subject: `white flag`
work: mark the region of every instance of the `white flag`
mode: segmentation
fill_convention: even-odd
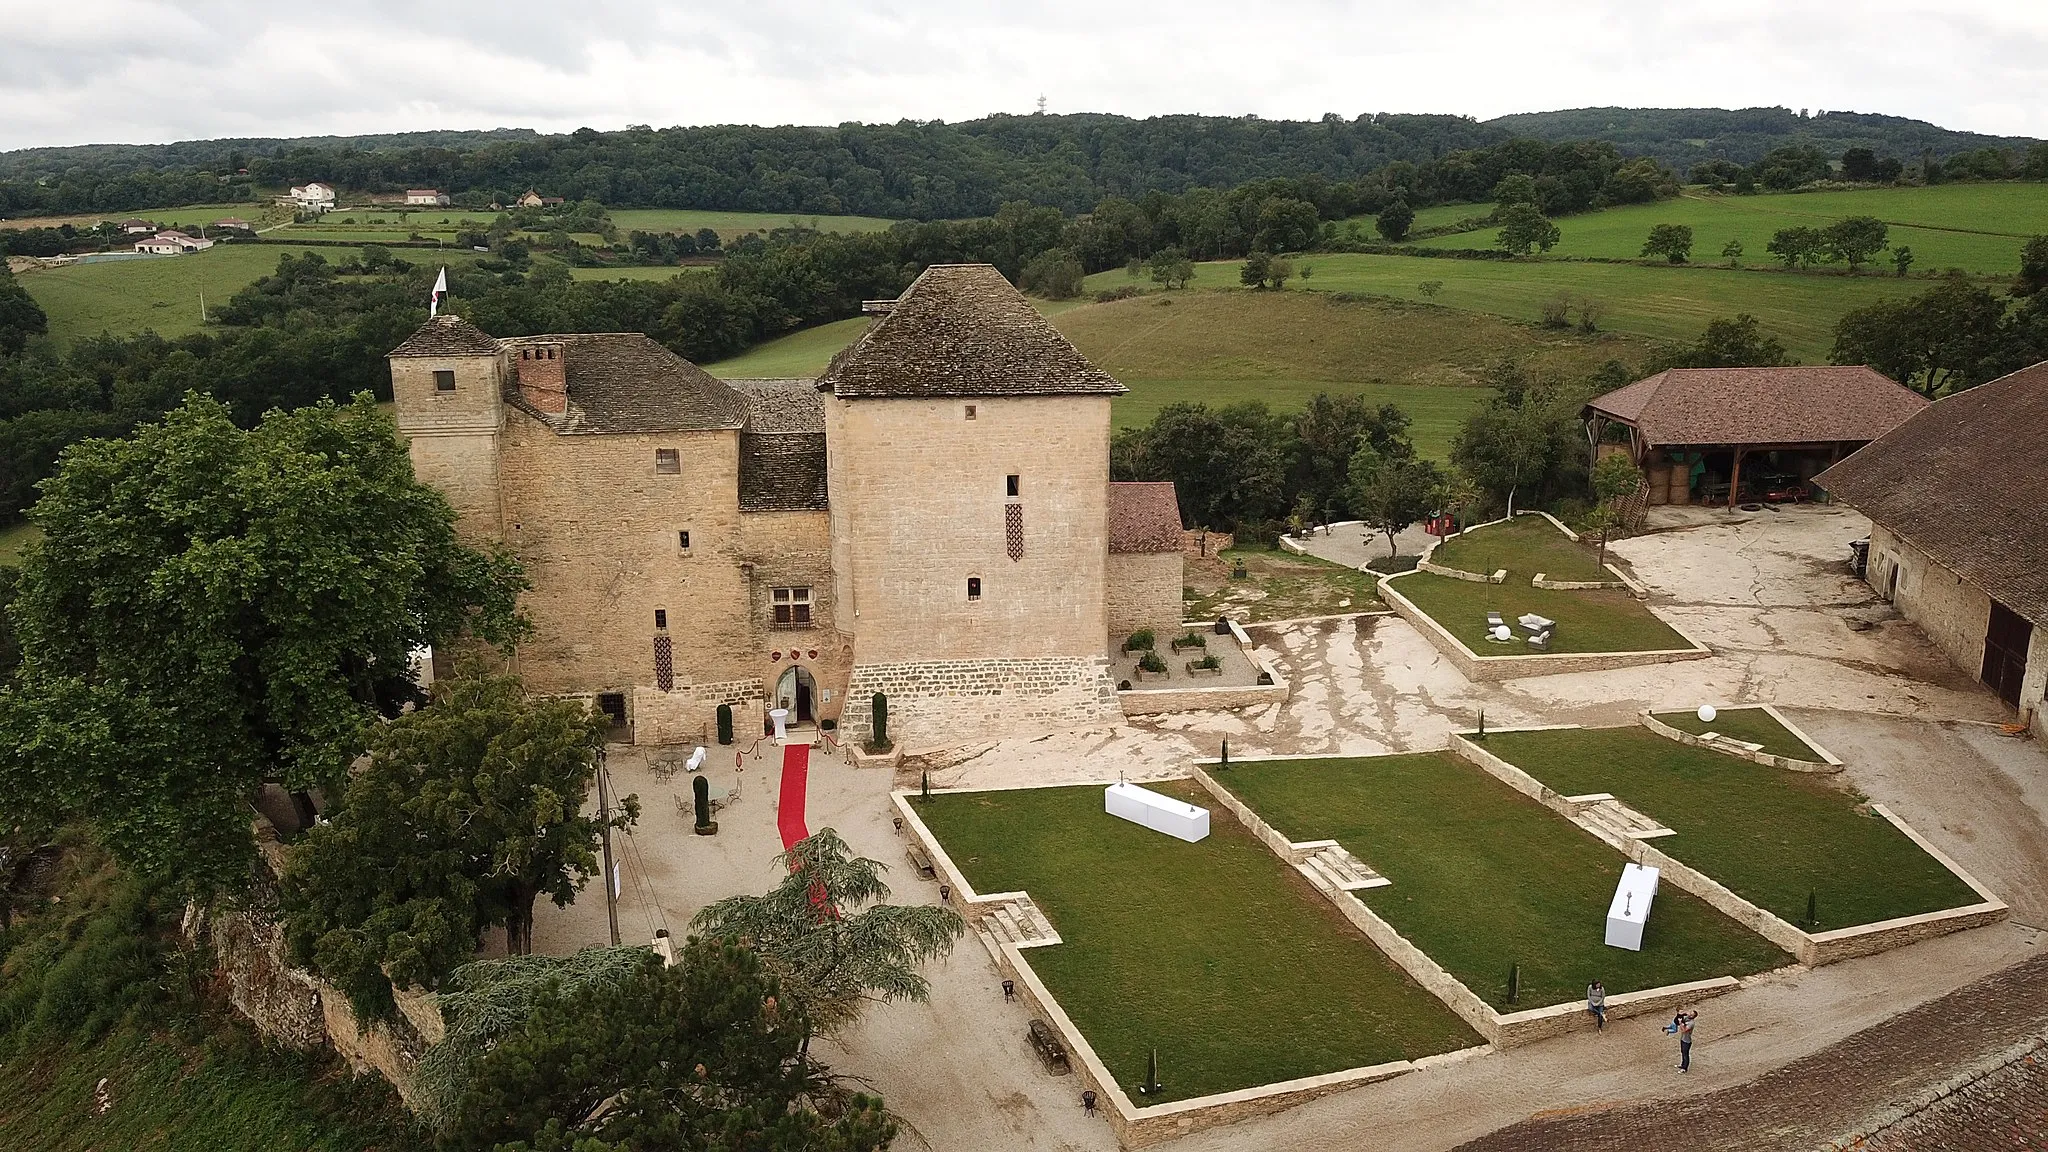
[[[438,306],[441,301],[449,292],[445,265],[439,272],[430,297],[430,318],[438,316]]]

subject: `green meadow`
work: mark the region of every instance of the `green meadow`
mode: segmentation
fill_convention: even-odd
[[[174,256],[92,263],[39,269],[19,274],[18,282],[47,313],[52,338],[61,343],[106,331],[122,336],[152,330],[166,337],[187,334],[201,329],[200,301],[202,293],[209,308],[223,304],[238,290],[276,269],[280,257],[301,251],[281,245],[222,244],[204,251]],[[322,254],[332,261],[350,253],[330,249]]]
[[[757,232],[765,233],[794,223],[823,232],[855,233],[887,230],[897,221],[863,216],[822,216],[786,213],[719,211],[692,209],[616,209],[609,214],[621,234],[636,230],[648,232],[694,233],[704,228],[713,228],[727,244],[741,235]]]

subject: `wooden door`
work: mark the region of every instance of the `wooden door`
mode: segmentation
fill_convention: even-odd
[[[1980,679],[2004,700],[2017,708],[2021,703],[2021,692],[2033,629],[2032,623],[1993,600],[1986,635],[1984,656]]]

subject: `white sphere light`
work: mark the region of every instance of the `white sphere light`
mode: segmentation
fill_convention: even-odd
[[[1698,719],[1703,723],[1710,723],[1714,721],[1717,715],[1717,710],[1711,705],[1706,705],[1702,704],[1697,710]]]

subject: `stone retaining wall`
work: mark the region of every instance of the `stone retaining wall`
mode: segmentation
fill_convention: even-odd
[[[918,747],[942,747],[1025,732],[1040,734],[1052,729],[1113,723],[1123,717],[1104,657],[1050,657],[1006,659],[934,661],[855,665],[848,689],[849,705],[842,714],[841,739],[848,744],[862,744],[871,736],[871,715],[866,703],[877,690],[888,696],[891,739]]]
[[[1742,897],[1718,881],[1662,851],[1649,841],[1619,837],[1577,818],[1583,807],[1471,740],[1465,733],[1452,733],[1450,749],[1516,789],[1569,818],[1640,865],[1659,868],[1661,880],[1671,882],[1794,955],[1801,964],[1813,967],[1876,953],[1942,935],[2001,921],[2009,916],[2009,908],[1977,880],[1881,804],[1870,807],[1970,887],[1981,898],[1976,904],[1812,934]],[[1525,728],[1496,731],[1529,731]]]
[[[716,710],[719,704],[732,705],[734,732],[738,738],[761,733],[766,702],[761,680],[739,680],[679,686],[667,693],[652,687],[633,688],[631,718],[635,744],[669,744],[707,742],[707,736],[715,738]]]
[[[1775,755],[1761,751],[1753,751],[1730,744],[1704,741],[1700,737],[1657,720],[1647,708],[1638,712],[1639,722],[1655,734],[1689,746],[1700,747],[1750,760],[1756,763],[1792,771],[1816,774],[1831,774],[1841,772],[1844,764],[1794,726],[1771,705],[1760,705],[1764,710],[1821,756],[1822,760],[1812,761]]]
[[[1542,653],[1519,655],[1479,656],[1395,589],[1395,583],[1407,573],[1382,578],[1379,585],[1380,598],[1432,642],[1469,681],[1488,682],[1532,676],[1598,671],[1660,663],[1702,659],[1712,655],[1712,651],[1666,621],[1691,647],[1676,649],[1591,653]]]
[[[1497,1011],[1352,893],[1331,890],[1318,883],[1314,887],[1390,959],[1496,1047],[1508,1048],[1598,1026],[1581,1001],[1574,1001],[1504,1014]],[[1737,978],[1726,976],[1609,996],[1608,1018],[1619,1019],[1655,1012],[1740,988]],[[1199,765],[1191,769],[1196,780],[1282,859],[1299,867],[1309,845],[1293,843],[1248,808]],[[1355,756],[1271,757],[1266,759],[1351,759]],[[1216,761],[1203,761],[1202,765],[1217,766]]]

